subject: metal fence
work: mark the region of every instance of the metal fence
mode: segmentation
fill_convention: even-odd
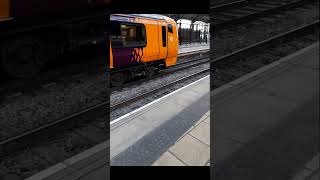
[[[210,30],[209,24],[197,24],[199,23],[186,24],[179,22],[176,24],[178,25],[179,43],[180,45],[187,44],[193,44],[198,43],[200,44],[205,43],[209,43],[210,34],[209,32],[209,28]]]

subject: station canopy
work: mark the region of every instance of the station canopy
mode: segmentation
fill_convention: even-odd
[[[210,19],[209,14],[161,14],[167,16],[175,20],[176,21],[180,19],[186,19],[191,21],[192,22],[201,21],[206,23],[210,23]]]

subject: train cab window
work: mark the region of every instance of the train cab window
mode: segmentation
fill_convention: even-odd
[[[121,27],[122,42],[124,47],[144,47],[146,44],[146,38],[145,27],[141,25],[132,25],[122,24]]]
[[[167,35],[166,30],[166,26],[162,26],[162,43],[163,47],[166,47],[167,41]]]
[[[168,24],[168,31],[169,33],[173,33],[173,29],[172,24]]]
[[[146,45],[146,31],[144,25],[140,24],[122,24],[119,23],[113,27],[113,31],[111,33],[111,39],[112,47],[115,48],[137,47],[145,47]]]

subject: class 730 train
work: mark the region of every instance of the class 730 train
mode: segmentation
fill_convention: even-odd
[[[172,19],[163,15],[149,14],[110,14],[110,21],[111,30],[110,35],[110,60],[111,84],[114,86],[119,86],[129,79],[137,76],[144,75],[151,76],[163,69],[176,64],[177,60],[179,43],[178,39],[177,23]]]

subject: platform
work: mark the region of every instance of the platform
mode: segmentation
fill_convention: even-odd
[[[210,152],[210,140],[209,83],[209,75],[197,81],[175,91],[132,112],[126,115],[121,117],[110,123],[111,132],[110,133],[111,141],[106,141],[71,158],[57,164],[26,179],[29,180],[36,180],[40,179],[47,180],[89,180],[93,179],[98,180],[104,180],[110,178],[110,158],[112,158],[111,165],[139,165],[162,166],[184,166],[188,165],[209,166]]]
[[[110,179],[109,152],[109,140],[74,156],[49,168],[38,173],[26,179],[27,180],[103,180]]]
[[[167,95],[149,104],[111,122],[110,127],[110,150],[111,166],[172,166],[177,165],[186,166],[204,166],[209,164],[210,152],[209,104],[209,75],[197,81]]]
[[[192,45],[188,44],[179,46],[179,50],[178,51],[179,55],[186,53],[194,52],[196,51],[209,50],[210,46],[209,45],[209,40],[207,44],[206,43],[198,44],[199,43],[195,44],[190,44]]]
[[[211,129],[212,137],[211,147],[213,150],[212,155],[213,179],[243,179],[276,180],[303,179],[319,170],[319,126],[319,43],[317,43],[282,59],[221,87],[211,92],[211,109],[213,125]]]

